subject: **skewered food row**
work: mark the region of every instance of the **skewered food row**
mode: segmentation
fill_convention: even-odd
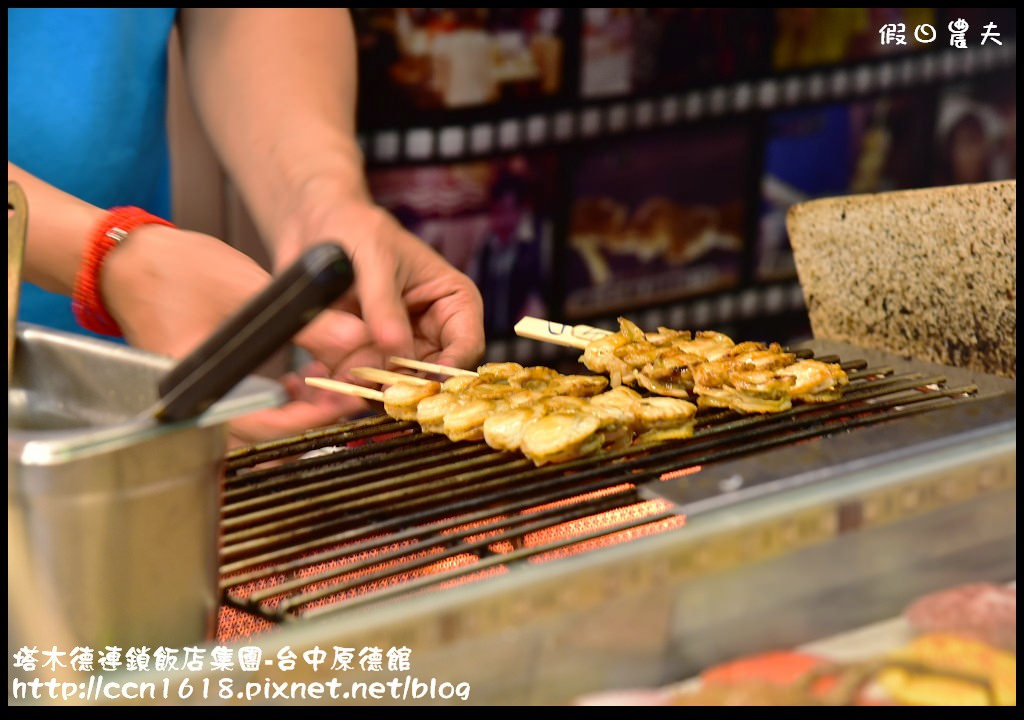
[[[622,385],[637,386],[659,395],[680,398],[696,397],[700,407],[723,407],[746,413],[771,413],[790,409],[792,401],[823,402],[839,399],[842,387],[848,384],[848,377],[839,365],[815,360],[798,360],[794,354],[786,352],[776,343],[745,342],[737,344],[726,335],[711,331],[692,333],[659,327],[657,332],[645,332],[626,318],[619,318],[620,330],[587,343],[580,361],[591,371],[608,375],[613,388]]]
[[[640,444],[692,436],[696,405],[680,399],[661,397],[645,398],[631,388],[621,387],[606,391],[608,379],[600,376],[564,375],[545,367],[524,367],[515,363],[493,363],[481,366],[476,376],[459,375],[440,383],[415,377],[396,380],[383,391],[384,410],[395,419],[416,420],[424,432],[444,434],[451,440],[481,440],[498,450],[518,450],[539,465],[583,457],[602,449],[619,449],[635,442]]]
[[[585,350],[580,360],[597,375],[563,375],[550,368],[509,363],[488,363],[474,373],[395,358],[396,363],[431,372],[450,372],[454,376],[440,382],[363,367],[363,377],[387,385],[383,393],[349,385],[345,390],[383,401],[386,414],[396,419],[417,421],[424,432],[443,434],[453,441],[484,441],[498,450],[519,450],[538,465],[581,457],[602,450],[692,436],[697,406],[687,400],[694,395],[700,407],[723,407],[746,413],[769,413],[789,410],[793,401],[824,402],[838,399],[849,379],[839,365],[813,360],[800,360],[775,343],[735,342],[718,332],[685,332],[662,327],[649,334],[625,318],[619,318],[620,331],[615,333],[589,328],[598,337],[571,343]],[[308,383],[336,389],[345,384],[309,378]],[[516,331],[543,340],[544,334],[521,332],[519,324]],[[634,387],[654,393],[654,397],[643,397]]]

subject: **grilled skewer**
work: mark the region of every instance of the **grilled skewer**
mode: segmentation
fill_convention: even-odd
[[[519,450],[538,465],[580,457],[604,448],[622,448],[637,439],[641,443],[692,436],[696,405],[673,398],[644,398],[627,387],[605,392],[609,380],[601,376],[564,375],[544,367],[524,367],[515,363],[493,363],[480,366],[477,373],[462,372],[440,383],[423,378],[372,368],[353,369],[354,375],[386,386],[383,392],[320,378],[307,378],[308,384],[382,401],[388,415],[397,419],[417,421],[423,432],[443,434],[453,440],[482,440],[497,450]]]
[[[795,354],[784,352],[777,343],[744,342],[737,344],[725,334],[711,331],[688,332],[659,327],[657,332],[645,332],[626,318],[619,317],[620,331],[614,332],[586,326],[569,326],[527,317],[516,324],[516,332],[520,336],[582,349],[581,362],[594,373],[607,373],[613,387],[624,385],[643,388],[654,394],[678,398],[696,397],[700,407],[722,407],[745,413],[773,413],[789,409],[794,401],[823,402],[837,399],[850,380],[839,365],[813,360],[797,360]]]

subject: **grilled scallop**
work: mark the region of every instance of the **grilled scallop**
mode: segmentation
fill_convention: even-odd
[[[623,370],[628,368],[621,359],[616,356],[615,351],[630,341],[619,333],[614,333],[600,339],[588,343],[580,360],[585,367],[595,373],[604,373],[609,375],[613,386],[621,385],[621,375]]]
[[[791,377],[795,380],[789,394],[792,398],[811,402],[825,402],[838,399],[841,394],[841,388],[849,383],[848,377],[838,364],[826,363],[815,360],[802,360],[777,370],[778,375]]]
[[[603,376],[589,375],[563,375],[550,381],[546,388],[546,392],[555,395],[564,395],[580,397],[589,397],[594,396],[603,391],[608,386],[609,380]]]
[[[682,365],[677,365],[667,358],[660,358],[656,362],[644,366],[635,376],[636,384],[655,394],[683,399],[688,398],[694,383],[690,364]],[[687,359],[697,357],[687,355]]]
[[[691,354],[700,356],[706,360],[716,360],[729,352],[735,345],[731,338],[721,333],[710,331],[700,331],[690,340],[674,341],[672,344],[675,348]]]
[[[541,409],[537,406],[522,405],[493,413],[485,419],[482,429],[485,442],[491,447],[498,450],[517,451],[520,446],[524,430],[527,424],[539,416]]]
[[[595,396],[590,400],[591,404],[606,405],[615,406],[623,409],[635,415],[637,413],[642,396],[633,389],[623,386],[619,386]]]
[[[618,320],[620,328],[619,333],[630,342],[647,342],[647,337],[640,327],[631,321],[623,317],[619,317]]]
[[[451,441],[459,441],[466,440],[475,441],[484,440],[483,427],[486,419],[499,407],[496,400],[478,399],[468,399],[457,407],[448,411],[445,415],[443,421],[443,432]]]
[[[735,369],[746,370],[766,370],[779,368],[791,364],[796,360],[796,356],[792,353],[783,352],[782,348],[776,343],[766,346],[761,343],[751,342],[746,342],[739,345],[716,362],[732,365]]]
[[[732,384],[730,379],[734,374],[755,371],[770,371],[790,365],[795,359],[794,354],[782,352],[777,344],[769,348],[757,343],[742,343],[747,347],[742,351],[731,352],[716,360],[697,364],[691,369],[695,384],[701,388],[718,387]]]
[[[724,407],[747,413],[768,413],[788,410],[791,406],[790,389],[793,384],[793,377],[780,377],[770,370],[751,370],[729,372],[726,382],[721,383],[718,387],[695,385],[695,391],[699,397],[698,404],[703,407]]]
[[[620,406],[613,404],[603,405],[591,402],[587,412],[597,418],[599,423],[598,431],[603,437],[603,450],[614,450],[627,447],[633,442],[633,430],[636,420],[635,414]]]
[[[728,384],[730,373],[735,369],[729,362],[708,362],[694,366],[691,372],[694,383],[694,391],[702,394],[708,389],[719,388]]]
[[[424,433],[444,434],[444,422],[446,414],[454,410],[465,400],[457,394],[446,392],[441,393],[422,399],[417,407],[417,421]]]
[[[548,396],[540,391],[521,390],[512,393],[505,398],[510,408],[515,408],[542,404]]]
[[[622,383],[633,383],[637,371],[647,365],[657,362],[664,351],[653,344],[645,341],[629,343],[620,347],[615,350],[615,356],[625,364],[628,369],[622,373]]]
[[[586,412],[590,405],[588,399],[571,396],[554,395],[544,397],[540,404],[541,413],[551,413],[556,412],[568,414]]]
[[[603,435],[599,432],[600,422],[593,414],[582,412],[556,412],[544,415],[528,423],[523,433],[520,450],[538,466],[548,463],[556,463],[587,456],[600,449],[604,441]]]
[[[448,393],[457,394],[466,392],[470,388],[483,382],[478,376],[464,375],[458,375],[449,378],[441,384],[441,391]]]
[[[649,341],[647,335],[636,325],[627,319],[619,317],[620,331],[588,344],[580,361],[594,372],[607,373],[612,387],[617,387],[622,384],[635,384],[641,368],[656,361],[666,348],[664,346],[669,340],[669,331],[663,328],[656,334],[651,335],[659,344]],[[677,336],[683,337],[684,333],[676,333],[673,337]]]
[[[383,400],[385,412],[391,417],[402,420],[417,420],[417,407],[422,400],[439,393],[441,387],[439,383],[431,381],[422,383],[411,383],[401,382],[387,387],[383,392]]]
[[[675,398],[659,397],[642,398],[639,402],[638,418],[644,427],[655,428],[674,426],[692,420],[696,412],[696,406],[689,402]]]
[[[626,386],[619,386],[590,398],[585,411],[595,416],[599,422],[598,430],[603,436],[604,449],[611,450],[627,447],[632,443],[634,433],[638,427],[641,398],[640,394]]]
[[[497,450],[520,450],[538,465],[585,456],[602,448],[621,448],[635,439],[640,444],[693,436],[696,406],[686,399],[695,394],[700,407],[722,407],[745,413],[779,412],[790,408],[793,401],[822,402],[837,399],[849,379],[839,366],[812,360],[797,361],[794,354],[784,352],[778,343],[734,342],[728,336],[711,331],[693,333],[661,327],[654,333],[644,333],[635,323],[619,317],[619,331],[589,343],[581,359],[590,370],[604,375],[564,375],[544,366],[525,367],[516,363],[490,363],[479,366],[477,376],[458,375],[441,383],[400,383],[384,391],[385,410],[394,418],[419,421],[423,432],[441,433],[453,440],[483,440]],[[644,398],[628,385],[649,390],[655,397]]]
[[[505,362],[503,363],[489,363],[482,365],[477,368],[477,374],[484,382],[493,383],[507,383],[510,378],[521,372],[525,369],[522,365],[512,362]]]
[[[638,426],[645,429],[636,437],[639,444],[691,437],[694,431],[694,420],[697,408],[694,404],[677,398],[665,397],[642,398],[639,404],[638,419]]]
[[[507,398],[518,392],[516,388],[508,384],[504,383],[480,382],[466,389],[462,394],[464,397],[474,399],[495,400]]]
[[[645,334],[645,339],[652,344],[659,346],[671,345],[675,342],[692,340],[692,334],[688,331],[681,331],[659,326],[657,332]]]
[[[560,377],[559,373],[553,369],[541,366],[533,366],[525,368],[509,377],[507,382],[513,387],[519,389],[546,392],[547,388],[552,381]]]

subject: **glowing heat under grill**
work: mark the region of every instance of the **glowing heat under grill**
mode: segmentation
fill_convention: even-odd
[[[946,388],[944,377],[913,373],[896,374],[891,367],[868,367],[864,361],[840,362],[852,381],[838,402],[799,406],[771,416],[742,416],[726,411],[700,412],[695,437],[641,448],[632,448],[539,468],[517,454],[493,451],[482,443],[453,443],[438,435],[422,435],[414,424],[378,416],[238,451],[229,456],[222,521],[222,585],[227,603],[222,610],[219,640],[227,641],[271,627],[271,623],[334,613],[416,592],[435,591],[509,572],[519,563],[543,563],[682,528],[686,521],[676,504],[644,494],[644,486],[661,480],[686,481],[717,461],[947,406],[976,392],[974,385]]]

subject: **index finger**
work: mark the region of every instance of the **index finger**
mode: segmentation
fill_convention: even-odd
[[[356,287],[362,317],[376,343],[386,355],[407,356],[413,351],[413,333],[407,311],[401,295],[401,289],[404,283],[399,276],[400,264],[391,250],[377,245],[370,248],[363,247],[352,257],[355,268]]]
[[[479,305],[474,295],[468,292],[455,295],[440,301],[437,307],[431,310],[442,317],[440,330],[437,336],[441,346],[436,361],[440,364],[466,368],[475,367],[483,356],[485,349],[485,337]]]

